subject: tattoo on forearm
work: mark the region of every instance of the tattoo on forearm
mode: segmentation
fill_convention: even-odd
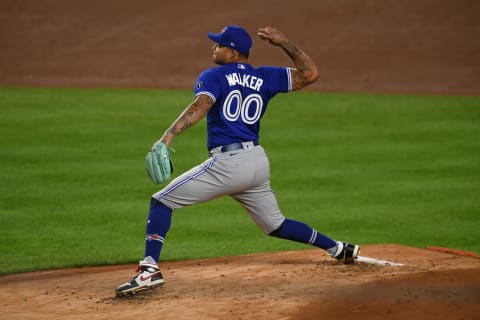
[[[171,134],[176,135],[191,126],[200,119],[196,120],[198,117],[198,107],[193,103],[194,104],[190,105],[188,109],[183,112],[168,131]]]
[[[314,63],[303,51],[287,40],[280,43],[280,45],[287,54],[293,61],[298,72],[292,79],[294,88],[301,88],[307,85],[312,82],[308,78],[309,74],[315,69]]]
[[[187,107],[187,108],[179,117],[168,130],[168,133],[175,136],[176,135],[195,124],[204,117],[213,103],[213,101],[210,97],[206,96],[204,97],[206,98],[200,97]]]
[[[295,60],[300,53],[301,53],[301,50],[291,43],[289,41],[285,40],[280,43],[281,48],[282,47],[292,60]]]
[[[296,66],[298,71],[303,73],[311,71],[311,63],[308,58],[303,52],[303,51],[291,43],[287,41],[285,41],[282,45],[282,47],[288,55],[294,62]]]

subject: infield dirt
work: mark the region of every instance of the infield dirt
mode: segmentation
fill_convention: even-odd
[[[480,95],[480,2],[475,0],[335,1],[309,0],[298,2],[279,0],[251,0],[235,3],[206,0],[199,2],[185,1],[69,1],[55,0],[35,1],[1,0],[0,8],[0,86],[33,86],[191,88],[199,72],[211,65],[211,45],[206,36],[207,31],[219,31],[225,24],[240,24],[253,33],[259,27],[270,25],[278,27],[315,59],[321,71],[321,79],[307,90],[325,92],[354,92]],[[5,319],[128,319],[157,317],[163,319],[480,319],[480,259],[396,245],[363,245],[362,255],[401,263],[405,266],[380,266],[363,263],[347,266],[338,264],[318,249],[179,262],[164,262],[160,265],[167,283],[155,291],[121,300],[114,297],[114,288],[134,274],[135,266],[97,267],[0,276],[0,318]],[[253,65],[291,65],[284,53],[255,38],[251,61]]]
[[[362,248],[361,255],[404,264],[403,266],[382,266],[358,262],[353,265],[340,264],[317,249],[177,262],[164,262],[160,265],[166,281],[163,287],[129,298],[117,299],[113,289],[134,274],[135,265],[86,268],[30,273],[0,277],[0,296],[2,315],[8,315],[7,319],[128,319],[146,317],[157,317],[164,319],[384,319],[480,319],[480,259],[396,245],[369,245]]]

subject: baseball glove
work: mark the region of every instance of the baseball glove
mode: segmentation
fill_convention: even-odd
[[[168,147],[164,143],[160,143],[156,143],[152,151],[148,152],[145,160],[146,170],[150,178],[155,184],[159,184],[169,180],[173,171],[173,164],[170,157],[170,150],[174,151]]]

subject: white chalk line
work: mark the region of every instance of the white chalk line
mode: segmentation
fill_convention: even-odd
[[[358,256],[356,260],[360,262],[364,262],[366,263],[379,265],[386,266],[402,266],[405,264],[399,263],[397,263],[389,261],[372,258],[368,257]]]

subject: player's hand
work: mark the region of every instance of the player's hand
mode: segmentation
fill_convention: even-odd
[[[279,46],[282,42],[288,41],[288,39],[278,30],[274,28],[270,27],[266,26],[268,27],[260,28],[257,33],[257,34],[260,38],[264,40],[268,40],[271,44]]]
[[[154,151],[156,145],[162,143],[166,145],[167,147],[170,146],[171,143],[173,138],[174,137],[170,131],[170,130],[167,129],[160,139],[153,143],[151,150]]]

